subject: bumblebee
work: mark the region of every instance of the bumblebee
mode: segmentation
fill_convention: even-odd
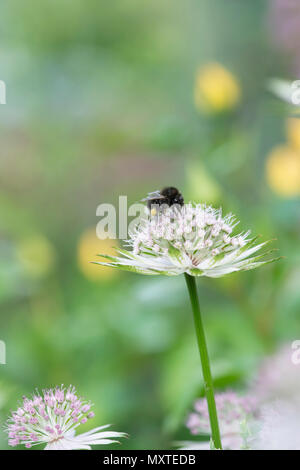
[[[159,191],[155,191],[148,194],[147,198],[142,200],[147,202],[147,207],[151,213],[151,215],[156,215],[157,210],[154,206],[158,206],[167,205],[170,207],[175,204],[183,206],[184,200],[182,195],[177,188],[173,187],[167,187]]]

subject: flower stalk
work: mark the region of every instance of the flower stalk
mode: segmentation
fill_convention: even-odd
[[[195,278],[186,273],[185,274],[185,278],[189,293],[193,314],[198,346],[201,360],[204,383],[205,394],[206,396],[209,414],[212,437],[215,449],[222,449],[220,433],[215,400],[214,394],[212,377],[210,367],[209,357],[206,342],[200,309],[196,285]]]

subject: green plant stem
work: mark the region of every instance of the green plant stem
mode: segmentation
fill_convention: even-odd
[[[195,279],[196,278],[185,273],[185,277],[187,285],[192,306],[197,339],[201,362],[204,382],[204,386],[208,407],[211,429],[213,443],[216,449],[222,449],[219,427],[216,407],[214,395],[212,376],[211,373],[209,359],[204,330],[203,326],[198,297]]]

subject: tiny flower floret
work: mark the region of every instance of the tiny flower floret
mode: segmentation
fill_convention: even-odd
[[[267,262],[275,261],[265,259],[266,253],[256,256],[252,256],[268,242],[256,244],[257,238],[249,238],[250,231],[234,234],[234,229],[239,223],[231,213],[223,218],[221,209],[215,209],[204,204],[194,204],[190,203],[183,206],[172,206],[159,211],[156,215],[142,218],[131,233],[127,242],[128,250],[119,250],[120,257],[112,257],[100,254],[109,261],[96,263],[145,274],[153,274],[175,275],[186,273],[195,276],[219,277],[235,271],[253,269]]]
[[[79,398],[73,386],[66,388],[62,386],[54,389],[44,390],[41,396],[37,391],[31,398],[24,397],[21,406],[15,411],[11,415],[7,423],[8,442],[10,446],[16,446],[20,444],[24,444],[26,448],[30,448],[34,445],[42,444],[46,444],[45,450],[90,449],[91,444],[106,444],[117,441],[109,439],[112,437],[124,437],[124,433],[110,432],[107,431],[99,432],[109,426],[104,426],[96,428],[86,433],[80,434],[75,436],[75,431],[78,427],[94,417],[94,413],[90,411],[91,407],[91,403]]]

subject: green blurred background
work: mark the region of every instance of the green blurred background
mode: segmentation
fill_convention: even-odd
[[[293,52],[279,47],[268,1],[200,0],[154,0],[142,3],[137,0],[117,0],[110,2],[95,0],[11,0],[1,2],[0,79],[7,83],[7,104],[0,106],[1,131],[0,184],[0,339],[6,342],[7,365],[0,365],[0,414],[1,426],[22,395],[58,384],[74,384],[81,395],[95,402],[94,426],[113,422],[115,430],[128,432],[131,438],[122,443],[121,449],[171,448],[174,441],[188,438],[184,422],[195,398],[202,393],[201,373],[190,308],[183,278],[145,277],[90,265],[96,253],[111,250],[111,242],[96,240],[96,207],[103,202],[118,204],[118,195],[127,195],[129,204],[166,185],[178,185],[187,200],[205,201],[235,213],[243,226],[266,238],[278,238],[274,245],[286,259],[256,271],[230,275],[221,279],[197,279],[217,388],[246,386],[262,357],[283,342],[300,338],[299,242],[300,194],[300,126],[297,119],[290,119],[288,110],[265,90],[269,77],[293,77]],[[7,449],[7,437],[0,431],[0,448]]]

